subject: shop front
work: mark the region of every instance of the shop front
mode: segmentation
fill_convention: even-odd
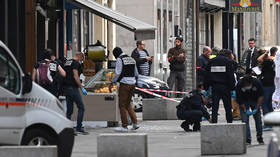
[[[110,80],[114,74],[114,70],[109,68],[113,68],[113,59],[109,52],[111,51],[115,45],[114,36],[114,31],[112,23],[116,24],[130,31],[134,32],[134,36],[135,40],[155,39],[155,27],[139,20],[127,16],[98,3],[90,0],[67,0],[66,3],[66,44],[67,50],[64,57],[71,58],[77,50],[86,52],[86,60],[84,64],[84,76],[86,74],[85,87],[88,91],[88,95],[82,97],[86,107],[85,120],[88,121],[119,121],[118,99],[117,84],[111,85]],[[82,12],[87,12],[94,15],[90,22],[84,27],[85,23],[85,19],[76,17],[83,17]],[[97,35],[90,37],[91,33],[85,34],[85,28],[88,28],[86,32],[90,32]],[[87,41],[89,42],[82,42],[82,40]],[[104,35],[99,36],[100,33]],[[76,16],[75,13],[79,14]],[[88,35],[89,37],[84,37]]]

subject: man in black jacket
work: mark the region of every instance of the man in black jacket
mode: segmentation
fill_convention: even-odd
[[[151,67],[152,62],[153,58],[149,56],[149,54],[145,48],[145,42],[143,41],[137,41],[136,44],[137,48],[134,49],[131,55],[131,56],[136,62],[137,67],[139,74],[143,75],[148,76],[150,75]]]
[[[252,72],[252,68],[256,67],[257,65],[258,67],[258,62],[257,60],[260,55],[258,52],[259,51],[256,47],[255,43],[255,39],[253,38],[251,38],[248,40],[249,48],[246,49],[242,57],[242,62],[244,66],[245,64],[246,68],[246,74],[248,74]]]
[[[212,98],[213,102],[212,107],[212,121],[213,123],[217,123],[218,119],[218,115],[219,103],[220,99],[222,99],[226,113],[226,119],[228,123],[232,123],[233,118],[232,117],[232,113],[231,94],[231,90],[233,90],[235,86],[235,82],[233,64],[232,60],[231,60],[224,56],[224,51],[221,51],[218,55],[218,56],[210,60],[206,68],[208,78],[206,83],[210,86],[212,86]]]
[[[202,82],[204,83],[205,76],[206,77],[208,77],[204,75],[206,75],[205,69],[210,59],[210,56],[212,52],[211,48],[207,46],[206,45],[203,49],[203,54],[200,55],[197,60],[197,68],[196,66],[197,72],[197,78],[198,82]]]

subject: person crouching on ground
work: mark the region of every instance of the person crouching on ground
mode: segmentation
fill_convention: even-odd
[[[190,131],[200,131],[200,122],[202,121],[202,117],[205,117],[210,123],[211,121],[210,116],[207,110],[204,106],[204,104],[207,100],[205,99],[201,93],[202,89],[203,89],[203,85],[199,84],[197,89],[190,92],[190,95],[186,96],[179,104],[176,108],[177,108],[177,117],[182,120],[184,120],[181,126],[186,132]],[[190,125],[193,125],[193,129],[192,130],[190,129]]]

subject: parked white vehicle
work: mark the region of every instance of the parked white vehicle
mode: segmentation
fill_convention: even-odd
[[[58,155],[64,157],[71,156],[74,139],[74,132],[72,122],[65,117],[65,113],[61,104],[58,99],[46,90],[31,80],[31,76],[23,73],[23,72],[15,58],[11,52],[1,40],[0,43],[0,145],[58,145]]]

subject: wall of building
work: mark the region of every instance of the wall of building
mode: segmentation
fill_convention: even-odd
[[[133,17],[137,19],[145,22],[152,25],[156,26],[156,19],[157,15],[156,4],[156,0],[128,0],[130,1],[124,0],[117,0],[116,3],[116,11],[120,12],[126,15],[126,16]],[[116,46],[117,46],[121,47],[126,54],[131,55],[131,53],[136,47],[136,42],[134,36],[134,32],[132,32],[119,26],[116,26]],[[156,54],[157,46],[156,40],[147,40],[145,41],[146,45],[146,49],[152,57],[153,55],[155,60],[158,59]],[[154,69],[153,67],[152,71],[152,76],[154,73]],[[155,64],[152,66],[155,67]]]
[[[215,13],[214,20],[214,46],[216,46],[220,48],[222,48],[222,42],[223,44],[222,39],[223,41],[222,36],[222,11],[218,11],[220,12]]]
[[[28,44],[29,41],[26,41],[27,37],[25,33],[26,29],[31,30],[25,26],[26,24],[25,20],[27,11],[25,3],[30,4],[23,1],[2,0],[0,3],[0,20],[1,18],[0,27],[0,40],[8,46],[11,51],[18,61],[24,71],[27,69],[31,71],[31,68],[26,68],[25,65],[29,63],[26,60],[27,58],[25,54],[26,50],[25,40]],[[28,15],[31,16],[35,14],[36,13],[32,12]],[[34,32],[34,28],[32,31]],[[28,58],[31,59],[32,57]],[[31,5],[31,0],[30,3]],[[31,35],[33,38],[32,34]]]
[[[105,41],[106,43],[105,30],[106,30],[105,25],[105,19],[101,17],[94,15],[94,31],[95,35],[94,37],[96,41],[99,40],[101,41],[104,46]],[[104,0],[96,0],[97,3],[104,5]]]
[[[140,0],[142,1],[136,0],[128,0],[130,1],[124,0],[117,0],[116,3],[116,11],[120,12],[126,15],[126,16],[133,17],[137,19],[145,22],[152,25],[155,25],[155,17],[156,19],[155,10],[156,12],[154,0]],[[121,47],[124,51],[126,53],[130,55],[132,51],[132,50],[136,48],[136,42],[134,38],[134,33],[130,31],[119,26],[116,26],[116,33],[117,31],[116,38],[116,46],[117,46]],[[150,54],[152,56],[155,50],[154,47],[155,43],[154,40],[147,40],[146,43],[146,48]]]
[[[262,32],[263,40],[262,45],[266,46],[271,45],[277,45],[278,41],[277,40],[277,36],[279,36],[278,32],[278,28],[277,11],[277,5],[275,1],[276,0],[267,0],[263,2],[263,13],[262,17],[263,19],[262,24],[263,28],[262,26],[263,34]],[[278,13],[279,15],[279,12]]]

